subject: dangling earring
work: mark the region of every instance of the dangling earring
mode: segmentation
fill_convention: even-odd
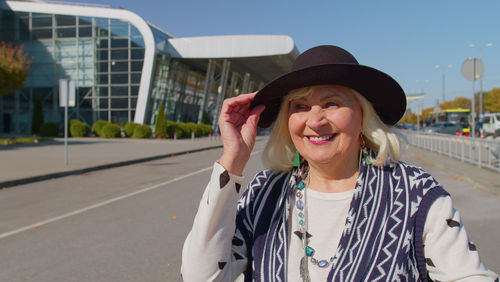
[[[371,164],[371,160],[366,147],[366,143],[365,141],[362,133],[360,133],[359,142],[360,140],[360,150],[358,160],[358,167],[361,167],[362,158],[363,159],[367,165]]]
[[[294,158],[293,166],[295,167],[299,167],[300,165],[300,156],[298,151],[297,150]]]

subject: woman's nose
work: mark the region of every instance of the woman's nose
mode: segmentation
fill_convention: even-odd
[[[325,114],[323,110],[320,106],[316,106],[311,107],[310,111],[309,111],[307,120],[306,125],[311,128],[313,129],[317,129],[327,124],[328,124]]]

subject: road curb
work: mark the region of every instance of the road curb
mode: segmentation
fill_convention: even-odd
[[[135,159],[106,164],[89,167],[67,171],[61,172],[50,173],[42,175],[0,182],[0,188],[3,189],[7,188],[11,188],[15,186],[27,184],[41,181],[51,179],[64,177],[72,175],[76,175],[95,171],[113,168],[130,165],[166,158],[203,151],[221,148],[224,146],[222,145],[216,145],[218,146],[213,146],[195,149],[190,150],[159,155]]]

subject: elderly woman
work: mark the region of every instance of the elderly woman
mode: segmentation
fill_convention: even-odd
[[[406,108],[405,94],[397,82],[385,73],[359,64],[351,54],[337,46],[319,46],[302,53],[294,63],[291,71],[267,85],[257,93],[242,95],[224,101],[219,121],[224,147],[223,155],[214,165],[211,178],[202,198],[192,229],[183,247],[182,274],[185,281],[232,281],[239,278],[248,281],[425,281],[429,279],[443,281],[498,281],[497,275],[483,265],[473,243],[469,240],[458,213],[453,208],[450,196],[431,175],[418,168],[399,161],[399,141],[391,127],[402,117]],[[257,127],[274,126],[264,154],[264,162],[271,168],[257,174],[246,189],[241,189],[242,174],[255,142]]]

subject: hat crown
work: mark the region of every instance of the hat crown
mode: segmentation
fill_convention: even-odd
[[[291,71],[294,71],[319,65],[332,64],[359,64],[355,58],[348,52],[340,47],[327,45],[322,45],[310,49],[299,55],[293,64]]]

